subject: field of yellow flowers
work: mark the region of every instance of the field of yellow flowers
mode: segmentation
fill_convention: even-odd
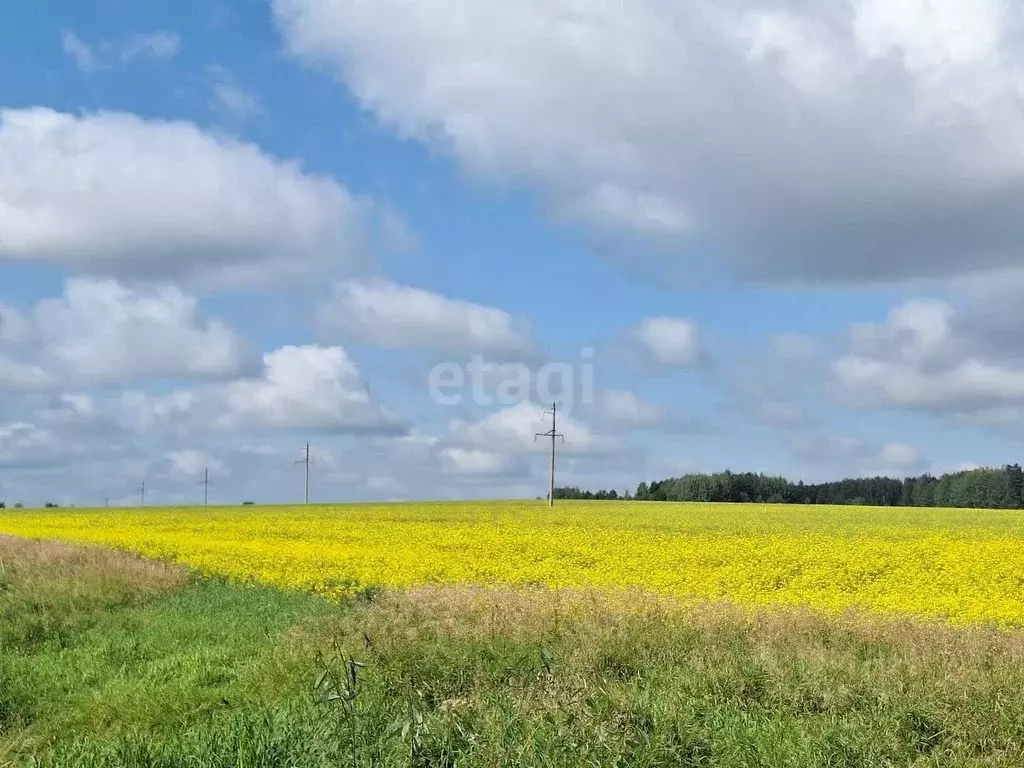
[[[942,617],[956,624],[993,623],[1009,626],[1024,625],[1024,514],[1012,511],[595,502],[564,502],[552,510],[538,502],[466,502],[190,509],[8,511],[0,515],[0,533],[112,545],[153,557],[171,558],[208,573],[338,596],[371,586],[400,587],[423,584],[534,585],[644,590],[685,599],[723,600],[749,606],[802,605],[827,611],[857,609],[886,614]]]

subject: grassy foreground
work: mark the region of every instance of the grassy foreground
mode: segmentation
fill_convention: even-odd
[[[1016,632],[847,615],[825,618],[791,609],[753,614],[712,605],[678,605],[640,593],[429,587],[366,594],[339,604],[306,594],[202,579],[177,566],[148,562],[114,551],[0,537],[0,766],[264,767],[381,766],[940,766],[1021,765],[1024,755],[1024,636]]]

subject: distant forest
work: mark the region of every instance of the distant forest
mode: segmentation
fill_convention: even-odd
[[[642,501],[682,501],[756,503],[835,504],[890,506],[992,508],[1024,509],[1024,471],[1018,463],[997,468],[978,469],[945,474],[938,478],[928,475],[898,479],[883,477],[857,478],[821,483],[792,482],[785,478],[752,473],[691,474],[647,483],[640,483],[634,494],[621,495],[616,491],[582,491],[578,488],[555,488],[555,498],[600,500],[631,499]]]

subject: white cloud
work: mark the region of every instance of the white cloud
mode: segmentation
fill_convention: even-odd
[[[536,434],[550,429],[550,417],[546,416],[542,407],[525,402],[490,413],[477,422],[468,422],[461,419],[454,419],[450,422],[447,434],[444,439],[445,444],[486,451],[517,455],[545,450],[545,444],[538,441]],[[587,424],[571,416],[561,416],[558,420],[558,431],[564,435],[564,444],[560,443],[560,451],[566,455],[580,456],[606,454],[615,450],[619,446],[616,440],[596,434]]]
[[[790,449],[805,465],[823,470],[830,479],[837,479],[836,473],[844,477],[876,475],[891,476],[900,476],[922,472],[928,468],[928,462],[919,449],[904,442],[892,442],[877,444],[854,437],[816,433],[794,435],[788,440]]]
[[[867,405],[883,405],[942,410],[986,411],[1002,402],[1024,398],[1024,371],[1007,369],[975,360],[966,360],[947,369],[933,372],[923,371],[906,362],[873,360],[861,357],[843,357],[834,364],[834,371],[841,386],[854,397],[856,403]]]
[[[922,454],[917,448],[908,444],[899,442],[892,442],[884,444],[879,453],[879,457],[886,466],[910,468],[920,465],[922,461]]]
[[[884,58],[892,54],[898,56],[911,71],[927,74],[946,68],[982,65],[987,67],[998,54],[1003,33],[1016,21],[1009,5],[999,0],[982,0],[967,7],[955,0],[865,0],[857,6],[854,21],[854,32],[859,45],[866,55],[872,58]]]
[[[0,303],[0,344],[7,344],[22,343],[27,336],[29,324],[19,311],[12,307]]]
[[[678,204],[652,193],[640,190],[623,188],[609,182],[603,182],[594,189],[566,202],[555,212],[564,217],[591,221],[603,229],[611,231],[625,230],[638,232],[652,237],[669,238],[687,234],[693,226],[689,212]]]
[[[148,121],[130,114],[102,113],[78,117],[40,108],[0,111],[0,155],[11,160],[0,167],[0,259],[51,263],[81,273],[195,280],[205,286],[243,285],[327,267],[345,272],[356,268],[366,256],[366,222],[373,209],[329,178],[305,173],[298,165],[266,156],[255,146],[208,134],[188,122]]]
[[[832,386],[837,395],[847,402],[859,407],[896,407],[933,411],[983,423],[1018,422],[1021,415],[1019,403],[1024,396],[1024,367],[1019,358],[1020,342],[1008,348],[1002,336],[1011,326],[1001,323],[994,328],[999,332],[992,338],[991,308],[981,295],[960,306],[936,299],[911,300],[894,307],[885,323],[860,325],[852,329],[847,350],[831,364]]]
[[[470,449],[458,447],[446,447],[439,451],[442,471],[447,474],[496,477],[507,477],[513,474],[521,474],[528,469],[517,457],[497,452],[478,449]]]
[[[181,39],[176,33],[160,30],[149,33],[134,33],[117,42],[105,40],[93,45],[79,38],[76,33],[70,30],[63,30],[61,36],[62,46],[65,54],[71,58],[82,72],[87,74],[112,67],[115,63],[126,65],[140,60],[165,61],[174,58],[181,51]]]
[[[63,30],[61,37],[63,50],[75,63],[82,72],[89,73],[94,72],[102,66],[93,48],[82,40],[73,32],[73,31]]]
[[[23,404],[30,413],[36,423],[52,429],[88,430],[97,428],[110,438],[111,425],[105,418],[106,414],[102,413],[94,397],[88,394],[63,392],[58,394],[48,393],[33,393],[23,398]]]
[[[230,429],[253,427],[363,433],[399,433],[405,430],[398,416],[374,402],[354,363],[341,347],[287,346],[269,353],[264,357],[265,371],[260,378],[241,380],[229,383],[223,391],[225,411],[217,420],[218,427]]]
[[[14,347],[25,344],[29,338],[30,326],[28,321],[14,308],[0,303],[0,389],[30,390],[50,386],[53,378],[38,366],[8,357],[4,352],[12,352]]]
[[[116,53],[122,62],[129,63],[141,58],[146,58],[154,60],[165,60],[173,58],[181,51],[181,39],[176,33],[165,31],[157,31],[150,33],[137,33],[128,37]]]
[[[476,498],[482,496],[536,496],[545,489],[548,465],[547,454],[550,444],[546,439],[534,440],[534,433],[550,427],[541,408],[526,403],[492,412],[475,421],[453,419],[441,434],[429,434],[415,430],[398,437],[376,437],[367,439],[339,459],[332,479],[348,486],[358,485],[371,497],[400,498]],[[623,467],[621,443],[598,435],[586,424],[574,417],[559,418],[559,431],[566,435],[565,444],[559,443],[559,476],[572,477],[574,462],[615,461],[619,470]]]
[[[197,300],[173,286],[131,289],[110,280],[102,281],[78,279],[68,281],[63,298],[41,301],[34,312],[37,334],[43,346],[73,377],[90,382],[116,381],[142,377],[225,378],[237,374],[249,365],[251,353],[244,341],[220,321],[201,318]]]
[[[335,285],[331,302],[321,310],[321,317],[326,328],[362,342],[385,348],[418,349],[450,354],[484,353],[507,354],[523,354],[533,347],[526,329],[517,327],[516,321],[504,310],[464,301],[450,299],[439,294],[382,280],[368,281],[350,280]]]
[[[39,428],[32,424],[23,422],[0,424],[0,467],[16,467],[51,466],[75,453],[79,449],[48,430]]]
[[[375,401],[355,365],[341,347],[283,346],[264,355],[262,371],[257,375],[157,395],[142,391],[127,391],[118,397],[114,407],[116,422],[124,429],[143,435],[243,434],[255,431],[298,431],[323,435],[401,435],[409,428],[398,415]]]
[[[636,430],[654,430],[669,433],[677,433],[697,430],[701,429],[701,425],[696,419],[690,418],[674,410],[645,400],[628,390],[603,389],[597,391],[591,404],[584,404],[582,412],[595,427],[605,433],[618,433]]]
[[[265,114],[265,109],[259,97],[254,93],[242,87],[231,72],[218,64],[207,68],[211,81],[211,89],[212,93],[210,105],[213,110],[236,120],[244,121]]]
[[[598,410],[602,421],[614,427],[628,429],[657,427],[663,424],[666,415],[661,408],[642,400],[631,391],[617,390],[605,390],[598,393],[597,400]]]
[[[169,452],[166,457],[172,473],[183,478],[190,478],[196,481],[203,477],[203,473],[207,470],[215,474],[224,474],[228,471],[223,462],[205,452],[194,449],[183,449]]]
[[[835,77],[840,64],[825,45],[822,32],[814,22],[800,17],[790,11],[777,9],[757,9],[744,14],[737,30],[738,37],[746,43],[745,57],[748,61],[764,66],[776,65],[786,81],[799,90],[820,96],[822,90],[829,86],[831,77]]]
[[[200,314],[197,300],[173,286],[127,287],[114,281],[79,278],[68,280],[62,298],[40,300],[30,315],[12,324],[16,331],[7,346],[22,357],[23,362],[0,362],[0,387],[31,389],[56,386],[91,386],[145,379],[190,378],[227,378],[238,375],[257,362],[247,343],[220,321],[207,319]]]
[[[719,3],[606,2],[463,0],[379,0],[274,0],[277,21],[293,54],[334,71],[362,103],[395,131],[455,156],[470,173],[503,183],[531,185],[545,193],[556,213],[575,216],[599,229],[617,228],[666,241],[688,272],[695,261],[724,262],[737,275],[765,280],[856,281],[978,273],[1017,263],[1024,222],[1018,213],[1024,197],[1020,69],[1024,64],[1024,5],[997,0],[966,4],[954,0],[784,0],[769,7],[751,0]]]
[[[701,342],[699,329],[694,321],[670,317],[652,317],[644,320],[631,331],[631,338],[647,358],[660,365],[675,367],[691,367],[700,363],[705,355]]]
[[[169,394],[32,395],[15,402],[0,400],[0,424],[17,425],[9,438],[0,426],[0,461],[18,456],[0,479],[0,497],[24,501],[103,504],[106,497],[137,503],[140,478],[146,477],[148,501],[157,504],[202,503],[202,470],[211,469],[211,500],[218,502],[302,500],[303,468],[295,464],[307,439],[312,445],[311,491],[313,500],[520,497],[542,496],[546,488],[549,443],[543,439],[533,443],[532,431],[546,429],[541,409],[521,408],[495,412],[476,420],[456,421],[435,434],[415,428],[399,434],[390,422],[367,433],[364,420],[350,429],[322,410],[314,417],[330,423],[305,427],[308,411],[299,411],[288,396],[263,402],[296,418],[288,423],[255,418],[245,406],[232,415],[227,384],[214,384]],[[597,436],[576,417],[559,420],[568,441],[559,447],[558,483],[622,488],[635,482],[645,468],[646,453]],[[346,388],[359,386],[348,372]],[[13,419],[2,408],[9,404]]]
[[[57,381],[53,375],[37,365],[17,361],[0,355],[0,390],[33,390],[49,388],[56,385]]]

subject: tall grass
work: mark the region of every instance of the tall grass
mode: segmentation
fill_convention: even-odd
[[[827,618],[801,610],[749,612],[718,605],[684,605],[638,593],[437,587],[377,593],[339,605],[295,593],[200,581],[170,566],[145,564],[100,550],[59,550],[56,558],[23,550],[28,544],[0,540],[0,612],[21,627],[77,589],[63,632],[31,637],[15,629],[0,643],[0,764],[87,768],[222,768],[364,766],[957,766],[1024,765],[1024,634],[850,614]],[[81,557],[93,564],[72,580],[68,575]]]
[[[259,668],[263,659],[276,652],[278,637],[301,617],[336,608],[312,597],[265,588],[230,587],[217,581],[202,580],[179,567],[146,561],[120,552],[48,542],[27,542],[2,536],[0,548],[0,766],[45,755],[55,746],[80,737],[107,739],[134,732],[158,734],[182,730],[224,709],[262,705],[282,695],[288,683]],[[307,687],[296,678],[292,694]]]

